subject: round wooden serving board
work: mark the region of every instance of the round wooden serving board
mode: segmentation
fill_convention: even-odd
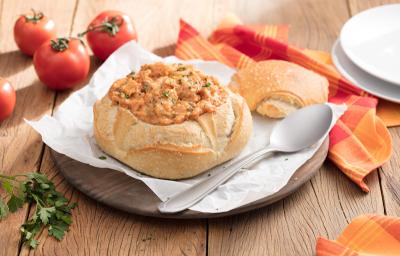
[[[263,207],[273,203],[289,195],[310,179],[319,169],[322,165],[327,155],[329,143],[327,138],[315,155],[296,171],[287,184],[281,190],[274,194],[244,206],[235,209],[228,212],[216,213],[203,213],[189,210],[176,214],[162,214],[157,209],[157,205],[161,202],[158,198],[145,184],[138,180],[129,177],[123,173],[115,170],[97,168],[74,160],[64,155],[51,150],[51,154],[59,170],[67,180],[71,184],[84,193],[96,200],[115,208],[132,213],[147,216],[166,218],[184,219],[205,218],[212,218],[232,215]]]

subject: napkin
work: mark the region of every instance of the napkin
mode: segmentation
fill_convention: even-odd
[[[113,169],[123,172],[131,177],[142,181],[163,201],[175,194],[206,178],[213,170],[208,171],[202,175],[187,180],[175,181],[153,178],[139,173],[109,156],[104,159],[104,154],[97,145],[93,135],[93,106],[95,102],[106,94],[114,81],[129,74],[132,70],[137,72],[143,64],[161,61],[167,63],[182,62],[175,57],[162,58],[147,51],[134,42],[128,42],[109,57],[94,74],[88,85],[68,97],[51,116],[46,115],[37,121],[27,121],[36,131],[40,133],[44,142],[54,150],[76,160],[96,167]],[[314,146],[296,153],[288,154],[276,154],[259,162],[248,170],[241,171],[232,178],[190,209],[202,212],[224,212],[252,202],[277,192],[285,185],[296,170],[312,157],[321,144],[322,140]],[[253,152],[269,144],[269,135],[276,121],[256,115],[253,118],[253,133],[250,140],[239,157]],[[185,62],[193,65],[208,74],[217,77],[221,84],[227,85],[235,70],[215,61],[192,60]],[[333,125],[346,109],[345,105],[329,104],[334,113]],[[83,170],[81,175],[86,175]]]
[[[312,70],[326,77],[329,81],[329,101],[338,104],[346,104],[349,108],[340,119],[330,133],[330,139],[329,158],[354,182],[366,192],[370,190],[363,180],[369,173],[384,163],[390,158],[392,151],[392,142],[391,137],[384,123],[376,114],[377,99],[372,97],[343,78],[330,63],[330,57],[327,53],[298,48],[287,44],[288,32],[288,27],[284,25],[242,25],[239,19],[232,15],[228,15],[220,24],[217,29],[213,32],[208,40],[204,39],[196,30],[182,19],[180,23],[180,30],[175,55],[182,59],[193,59],[216,60],[232,67],[242,68],[255,61],[270,59],[280,59],[293,62]],[[379,111],[385,116],[385,120],[393,125],[400,125],[400,114],[394,110],[393,105]]]
[[[338,238],[339,239],[333,241],[323,238],[319,238],[317,241],[316,250],[317,256],[323,256],[344,255],[351,256],[376,255],[385,256],[400,255],[400,218],[387,216],[373,215],[363,215],[356,218],[349,224]]]

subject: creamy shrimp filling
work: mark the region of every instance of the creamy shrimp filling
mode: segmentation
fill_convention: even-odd
[[[215,112],[216,108],[226,102],[228,96],[227,92],[214,77],[205,75],[204,73],[196,69],[192,65],[155,63],[153,64],[143,65],[138,73],[129,75],[126,77],[115,82],[112,86],[108,94],[109,98],[115,103],[122,107],[127,108],[139,119],[150,124],[161,125],[179,124],[187,120],[197,120],[201,114]]]

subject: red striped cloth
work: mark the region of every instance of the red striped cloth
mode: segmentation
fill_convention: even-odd
[[[329,102],[347,104],[348,110],[341,118],[330,133],[330,139],[329,158],[353,181],[365,191],[370,191],[362,179],[389,159],[392,149],[392,141],[386,126],[376,114],[377,99],[370,96],[344,79],[329,63],[330,56],[326,53],[301,49],[287,44],[288,30],[287,25],[274,25],[250,26],[242,25],[235,16],[227,16],[212,34],[208,40],[202,37],[196,30],[182,19],[180,23],[180,30],[175,52],[176,56],[182,59],[194,59],[215,60],[235,68],[242,68],[255,61],[270,59],[280,59],[293,62],[327,77],[329,81]],[[395,120],[398,124],[400,118]]]
[[[356,218],[348,225],[340,236],[335,240],[329,240],[322,238],[318,238],[316,248],[317,256],[389,256],[396,256],[400,255],[400,218],[395,217],[372,215],[363,215]]]

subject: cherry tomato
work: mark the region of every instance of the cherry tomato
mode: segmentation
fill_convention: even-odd
[[[90,60],[88,52],[82,41],[76,38],[57,38],[57,39],[49,41],[38,48],[34,55],[33,61],[36,72],[40,80],[51,89],[60,90],[71,88],[81,82],[84,81],[88,74],[90,65]]]
[[[97,16],[89,25],[87,30],[79,35],[82,36],[86,34],[87,41],[95,56],[104,61],[106,59],[116,50],[121,46],[127,42],[131,40],[137,40],[137,34],[133,24],[131,20],[127,14],[117,11],[104,11]]]
[[[54,21],[43,15],[43,13],[33,11],[33,13],[20,16],[17,20],[14,26],[14,38],[17,45],[22,52],[28,55],[32,56],[36,50],[45,42],[56,37],[56,30]]]
[[[0,77],[0,122],[4,120],[11,115],[14,109],[16,101],[16,94],[14,89],[8,81]]]

